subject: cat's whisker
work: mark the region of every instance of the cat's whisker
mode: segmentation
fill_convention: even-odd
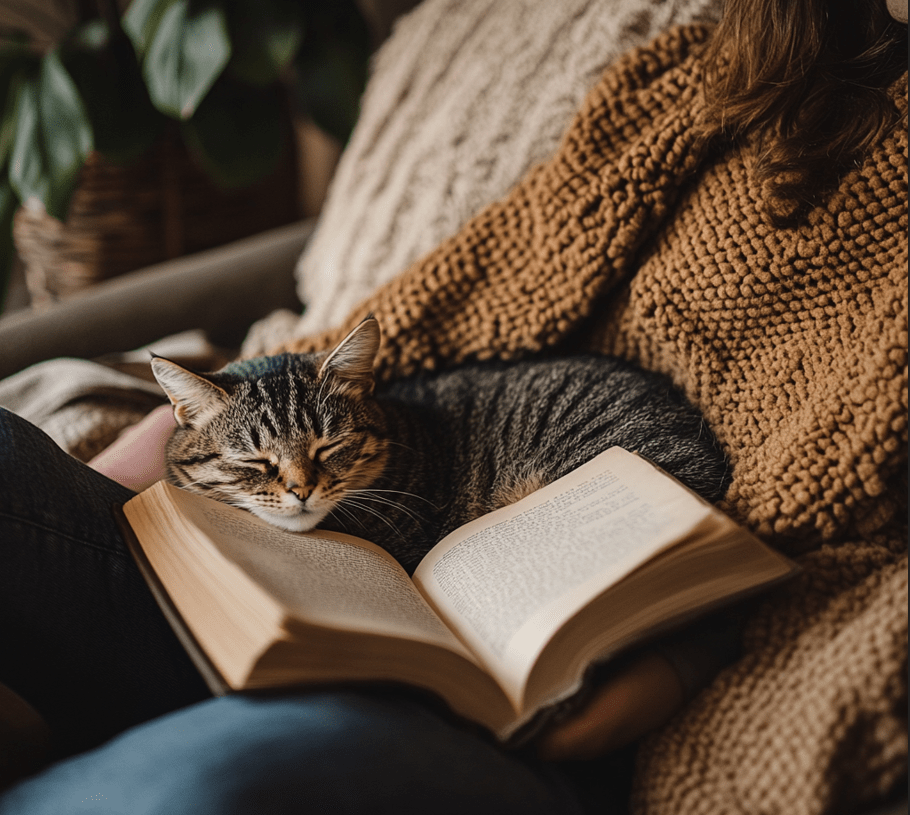
[[[360,500],[364,500],[373,501],[396,509],[406,514],[415,522],[420,524],[425,523],[425,519],[418,513],[413,512],[402,503],[386,498],[383,496],[367,495],[368,490],[354,490],[349,492],[357,495]]]
[[[360,510],[368,513],[376,517],[386,523],[393,532],[401,538],[405,538],[404,537],[398,528],[386,517],[377,511],[370,507],[345,497],[342,501]],[[336,506],[341,506],[343,502],[339,502]]]
[[[342,512],[363,530],[367,530],[366,526],[360,518],[358,518],[356,514],[346,507],[345,507],[337,503],[332,513],[334,514],[334,510],[338,510]]]
[[[208,490],[213,489],[213,486],[209,483],[197,480],[198,481],[182,482],[180,485],[181,487],[186,488],[197,487],[201,487]]]
[[[365,506],[350,502],[353,507],[362,512],[369,513],[385,523],[398,537],[403,538],[403,537],[399,529],[390,521],[386,517],[370,508]],[[367,525],[361,522],[361,525],[364,529],[368,529]]]
[[[346,489],[345,494],[361,496],[369,496],[377,500],[384,500],[391,503],[398,503],[393,500],[383,495],[377,495],[374,493],[386,492],[394,494],[400,492],[395,490],[374,490],[366,488],[362,489]]]
[[[361,489],[347,491],[353,494],[372,493],[391,493],[398,494],[423,501],[435,509],[439,509],[439,506],[423,496],[418,495],[407,491],[390,489],[366,488]]]
[[[418,520],[419,514],[416,517],[403,503],[386,498],[382,496],[362,495],[356,496],[361,500],[373,501],[399,510],[407,514],[414,520]]]
[[[422,526],[426,521],[422,517],[416,516],[404,507],[398,504],[387,502],[374,498],[363,498],[360,500],[369,500],[378,502],[381,506],[399,510],[405,514],[415,523]]]
[[[243,496],[238,496],[234,493],[225,491],[215,486],[210,489],[210,494],[222,502],[237,506],[244,506],[237,501],[242,501]]]
[[[198,482],[181,483],[181,488],[202,493],[209,497],[214,497],[218,500],[220,500],[219,496],[223,494],[216,486],[209,484],[205,482],[197,481]]]
[[[411,446],[389,439],[384,439],[383,441],[390,446],[396,446],[401,448],[407,451],[412,453],[416,453],[416,450]]]

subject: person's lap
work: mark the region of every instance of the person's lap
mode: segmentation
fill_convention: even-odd
[[[136,727],[97,749],[58,764],[0,796],[0,815],[52,815],[83,812],[140,815],[235,815],[281,815],[302,812],[361,813],[563,813],[582,812],[571,788],[553,768],[537,767],[504,753],[472,732],[459,729],[418,702],[394,692],[326,691],[261,699],[239,695],[209,700]]]
[[[61,756],[94,746],[130,726],[208,697],[209,692],[159,610],[119,535],[111,508],[128,500],[132,493],[63,452],[49,437],[19,417],[0,408],[0,654],[0,680],[26,699],[49,722]]]
[[[238,695],[213,700],[156,606],[116,530],[110,507],[128,499],[131,493],[63,453],[49,438],[20,418],[0,409],[0,631],[3,652],[0,679],[22,695],[44,716],[59,739],[60,761],[0,795],[2,815],[54,813],[259,813],[269,815],[311,810],[334,812],[580,812],[575,787],[555,767],[507,753],[472,731],[461,728],[403,691],[339,690],[257,697]]]
[[[348,690],[290,693],[267,697],[234,695],[192,705],[133,728],[97,748],[55,764],[0,795],[0,815],[56,815],[61,812],[102,815],[280,815],[312,811],[338,813],[528,813],[583,813],[594,809],[582,803],[586,791],[597,790],[597,812],[624,812],[625,784],[619,772],[612,774],[620,783],[587,777],[579,785],[558,768],[505,753],[473,731],[461,728],[400,689],[361,691]],[[615,811],[603,804],[614,799]]]

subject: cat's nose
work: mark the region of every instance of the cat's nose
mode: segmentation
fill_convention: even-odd
[[[299,485],[295,483],[289,483],[287,486],[288,491],[295,495],[301,502],[305,502],[309,498],[313,491],[313,487],[308,485]]]

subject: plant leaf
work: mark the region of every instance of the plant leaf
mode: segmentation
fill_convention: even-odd
[[[4,165],[8,158],[14,141],[16,124],[16,111],[18,99],[18,95],[21,79],[16,76],[11,76],[4,84],[2,88],[3,96],[0,100],[0,114],[2,118],[0,122],[0,165]]]
[[[223,187],[244,187],[260,179],[275,168],[285,145],[283,134],[283,109],[276,89],[257,89],[224,76],[213,88],[200,105],[193,118],[182,124],[184,140],[211,178]]]
[[[47,211],[59,213],[58,217],[63,217],[71,194],[77,182],[79,173],[93,145],[93,134],[85,109],[73,80],[63,66],[57,51],[52,51],[44,57],[39,77],[40,108],[45,152],[51,178],[51,198]]]
[[[1,312],[7,294],[15,253],[12,235],[12,219],[18,205],[18,200],[4,173],[0,175],[0,310]]]
[[[294,0],[236,0],[228,6],[227,20],[231,37],[232,55],[228,70],[236,77],[250,84],[262,87],[277,81],[285,68],[290,64],[298,49],[303,35],[303,18],[302,5]]]
[[[9,180],[21,200],[27,200],[34,196],[43,201],[47,198],[47,188],[49,181],[45,172],[39,115],[37,80],[30,79],[23,81],[19,90],[16,106],[16,129],[10,159]]]
[[[0,122],[0,167],[4,166],[11,150],[15,133],[17,97],[23,78],[27,75],[37,73],[39,59],[18,43],[12,43],[0,49]],[[3,177],[6,177],[5,167]]]
[[[141,56],[145,54],[165,13],[176,0],[132,0],[122,18],[122,26],[132,43],[136,53]]]
[[[223,9],[211,6],[191,10],[189,0],[176,0],[165,12],[154,34],[144,61],[143,72],[152,102],[163,113],[174,118],[189,119],[226,65],[230,57],[231,48]]]
[[[295,61],[297,98],[305,112],[322,128],[344,144],[347,140],[359,114],[361,97],[366,81],[370,48],[369,31],[358,5],[352,0],[335,0],[331,3],[315,3],[307,5],[306,36]]]
[[[63,219],[80,171],[93,144],[92,130],[75,85],[60,61],[57,51],[52,51],[43,58],[38,78],[24,81],[20,90],[16,110],[16,132],[10,160],[10,181],[20,200],[25,201],[34,196],[41,200],[50,215]]]
[[[343,41],[331,40],[309,50],[297,60],[297,95],[302,107],[320,127],[345,145],[360,112],[360,100],[365,84],[367,72],[367,54]]]
[[[62,50],[61,56],[79,91],[93,129],[96,149],[110,159],[120,162],[133,160],[147,151],[162,130],[165,119],[152,105],[130,40],[121,31],[111,35],[103,21],[97,20],[79,29]]]

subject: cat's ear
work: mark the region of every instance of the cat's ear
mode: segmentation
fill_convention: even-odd
[[[319,371],[319,379],[331,374],[348,384],[354,385],[358,389],[368,393],[372,392],[374,385],[373,371],[381,340],[381,335],[378,322],[371,314],[348,334],[329,354],[323,362]]]
[[[182,427],[199,425],[204,423],[222,409],[227,402],[228,396],[225,391],[204,377],[187,369],[172,361],[153,354],[151,366],[154,375],[159,384],[165,392],[174,408],[174,414],[177,424]]]

